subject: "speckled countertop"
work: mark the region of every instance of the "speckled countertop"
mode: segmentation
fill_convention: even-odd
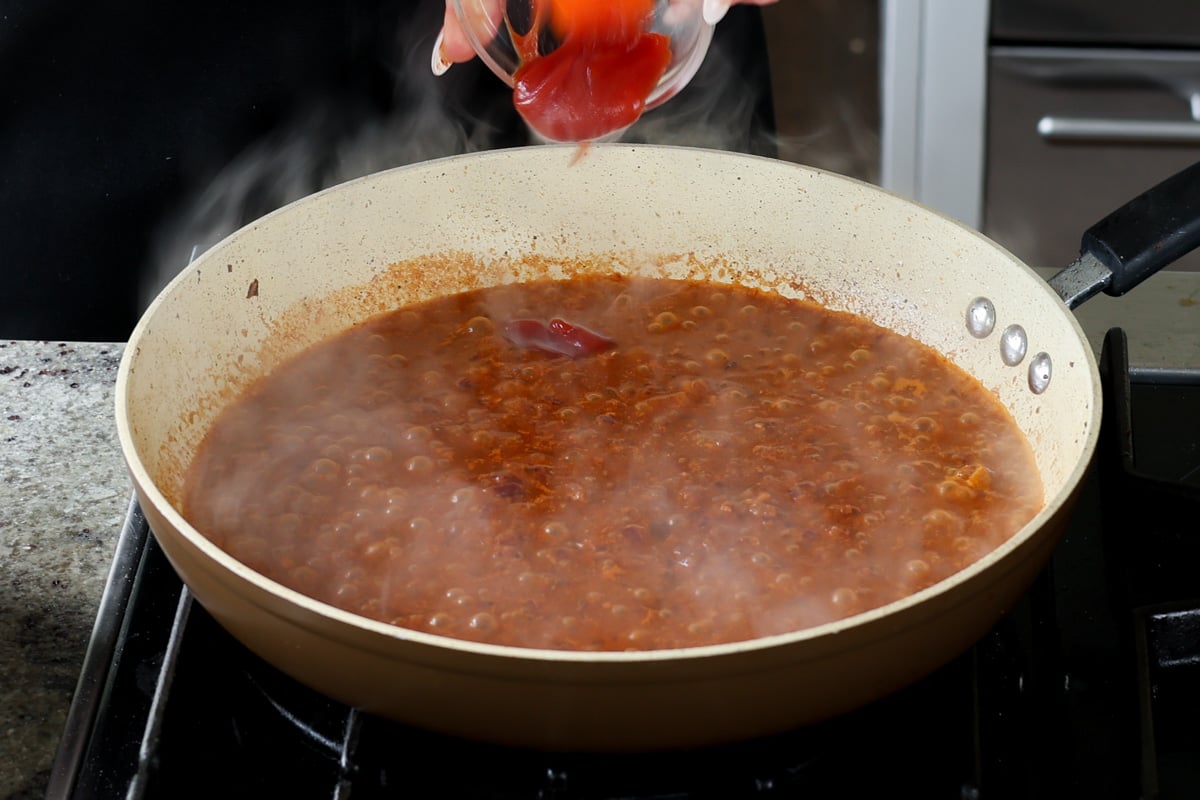
[[[0,800],[44,797],[49,774],[132,491],[117,441],[113,408],[113,389],[123,345],[96,343],[0,342],[0,593]],[[1167,272],[1156,276],[1125,298],[1097,297],[1076,312],[1097,353],[1106,329],[1120,325],[1129,333],[1132,366],[1154,370],[1200,370],[1200,273]]]
[[[120,344],[0,342],[0,609],[0,798],[44,798],[50,769],[82,663],[113,554],[132,491],[117,441],[113,410],[113,390],[122,348]]]

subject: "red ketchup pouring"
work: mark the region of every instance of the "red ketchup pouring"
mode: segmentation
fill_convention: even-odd
[[[632,124],[643,114],[646,99],[668,67],[671,57],[669,37],[647,31],[654,12],[654,0],[533,0],[533,27],[526,35],[513,37],[523,64],[514,75],[514,106],[532,128],[551,140],[581,142],[593,140]],[[537,50],[544,24],[561,45],[544,55]]]

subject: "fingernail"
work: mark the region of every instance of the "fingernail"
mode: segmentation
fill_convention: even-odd
[[[702,15],[705,21],[711,25],[715,25],[723,19],[727,12],[730,4],[724,0],[703,0]]]
[[[431,59],[431,65],[432,73],[436,76],[440,76],[446,73],[453,64],[445,58],[442,47],[444,33],[440,30],[433,47]]]

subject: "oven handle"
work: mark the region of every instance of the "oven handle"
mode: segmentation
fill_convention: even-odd
[[[1200,121],[1138,120],[1047,115],[1038,120],[1037,129],[1040,136],[1049,142],[1096,141],[1109,141],[1135,143],[1180,143],[1195,144],[1200,143]]]

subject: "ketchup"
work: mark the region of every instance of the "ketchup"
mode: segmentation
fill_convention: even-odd
[[[533,27],[525,36],[513,36],[523,62],[514,76],[514,106],[531,127],[545,137],[559,141],[590,141],[635,123],[645,109],[645,102],[672,59],[668,36],[646,31],[653,17],[654,0],[534,0]],[[561,44],[545,55],[537,51],[543,23]]]

